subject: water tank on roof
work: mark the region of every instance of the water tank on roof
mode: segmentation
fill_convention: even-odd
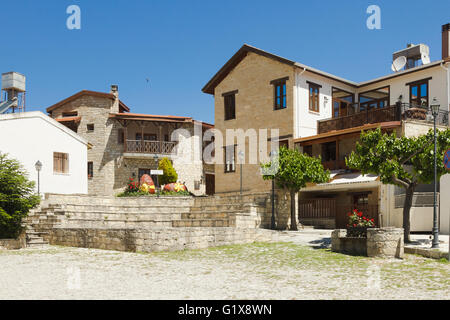
[[[15,72],[8,72],[2,74],[2,85],[1,89],[6,91],[11,90],[13,90],[19,92],[24,92],[26,91],[26,87],[25,85],[26,81],[26,77],[22,74]]]

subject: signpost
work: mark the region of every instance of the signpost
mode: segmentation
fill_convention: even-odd
[[[446,151],[444,155],[444,165],[447,170],[450,171],[450,149]],[[450,260],[450,207],[449,209],[449,244],[448,257],[449,262]]]
[[[163,170],[150,170],[150,174],[152,175],[156,175],[157,180],[156,183],[157,189],[156,187],[157,195],[159,198],[159,191],[160,187],[159,184],[159,180],[158,176],[161,175],[163,175]]]

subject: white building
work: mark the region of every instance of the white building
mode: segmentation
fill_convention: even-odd
[[[38,175],[34,165],[38,160],[43,164],[40,173],[40,193],[87,194],[87,158],[88,142],[68,128],[40,112],[35,112],[25,112],[6,114],[0,114],[0,152],[18,160],[28,172],[30,180],[36,181],[36,187]]]

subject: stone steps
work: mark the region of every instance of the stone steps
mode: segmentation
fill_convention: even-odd
[[[181,218],[184,219],[228,219],[231,214],[227,212],[188,212],[190,213],[185,213],[181,214]]]
[[[175,227],[230,227],[234,225],[233,222],[227,219],[179,219],[181,220],[176,220],[172,221],[172,226]]]

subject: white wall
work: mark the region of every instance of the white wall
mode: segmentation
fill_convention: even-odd
[[[440,233],[445,234],[449,234],[450,230],[449,231],[450,208],[450,174],[445,174],[447,175],[442,176],[440,182],[440,188],[441,188],[440,192],[441,196],[440,201]]]
[[[298,69],[295,74],[294,99],[294,138],[306,137],[318,134],[317,133],[317,121],[323,119],[332,118],[332,87],[338,88],[347,91],[354,93],[355,89],[354,88],[337,81],[305,71]],[[322,86],[319,91],[319,113],[310,111],[309,108],[309,84],[306,82],[309,81]],[[325,98],[327,98],[327,102],[325,104]]]
[[[48,193],[71,194],[78,193],[83,194],[87,194],[87,142],[82,138],[72,131],[49,117],[40,112],[27,112],[14,114],[0,115],[0,152],[9,154],[9,156],[20,161],[28,173],[30,180],[37,181],[37,173],[35,169],[35,163],[39,160],[43,165],[40,174],[40,189],[41,193]],[[59,174],[53,173],[53,152],[69,153],[69,174]]]

